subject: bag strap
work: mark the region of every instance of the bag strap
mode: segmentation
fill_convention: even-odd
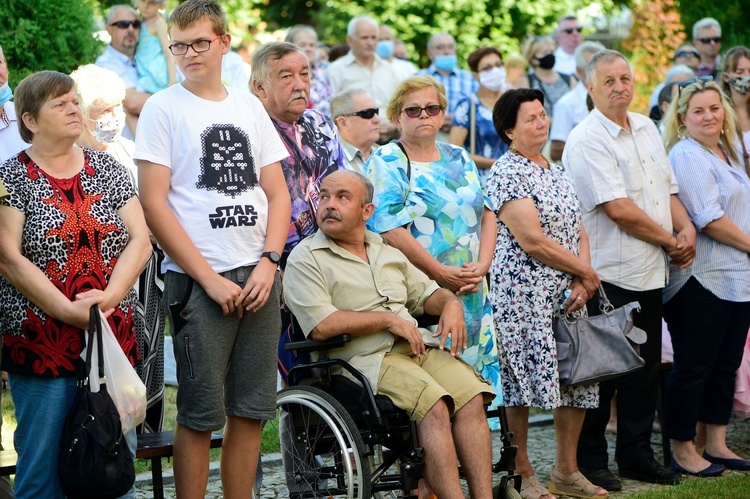
[[[97,305],[93,305],[90,309],[89,326],[89,331],[87,349],[85,364],[85,370],[83,374],[83,378],[79,378],[80,381],[85,381],[90,372],[92,363],[92,349],[94,337],[97,342],[98,373],[100,378],[104,378],[103,355],[103,345],[101,321],[100,313]]]
[[[599,308],[602,313],[606,313],[615,309],[609,300],[601,284],[599,284],[598,291],[600,296],[599,301]]]
[[[411,176],[411,163],[408,155],[403,145],[397,140],[393,140],[392,142],[396,144],[401,150],[406,158],[407,162],[407,179],[410,184]]]
[[[470,154],[473,155],[475,154],[476,135],[476,104],[472,98],[470,98]]]

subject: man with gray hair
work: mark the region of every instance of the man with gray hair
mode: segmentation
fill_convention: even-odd
[[[554,38],[558,46],[554,53],[555,57],[554,71],[568,75],[572,75],[576,74],[577,62],[575,55],[575,50],[582,42],[582,29],[576,16],[572,14],[568,14],[560,19],[554,33]],[[556,113],[554,118],[557,119]]]
[[[641,312],[634,314],[634,325],[647,332],[647,341],[639,349],[645,365],[642,369],[599,384],[599,407],[587,411],[579,441],[577,456],[580,470],[589,481],[610,491],[621,490],[622,484],[608,469],[607,443],[604,434],[610,414],[610,401],[617,392],[617,438],[615,454],[620,476],[653,483],[676,484],[681,475],[656,461],[651,444],[651,434],[656,408],[661,350],[662,291],[668,279],[668,263],[683,269],[691,264],[695,254],[696,231],[677,196],[678,187],[658,131],[652,121],[645,116],[627,111],[634,94],[633,71],[623,55],[613,50],[603,50],[592,57],[586,68],[586,86],[596,108],[570,133],[563,155],[563,163],[573,182],[581,205],[583,221],[589,240],[592,266],[601,278],[601,284],[613,306],[618,307],[637,300]],[[598,298],[588,302],[589,315],[600,315]]]
[[[379,56],[376,51],[379,35],[379,26],[375,20],[367,16],[360,16],[352,19],[349,23],[347,29],[347,43],[351,48],[349,53],[330,64],[327,71],[327,76],[334,89],[334,93],[339,93],[347,90],[360,89],[367,91],[375,100],[378,107],[383,110],[381,125],[381,135],[391,135],[396,129],[395,125],[386,120],[384,111],[399,81],[391,64]]]
[[[375,144],[379,137],[379,128],[380,118],[378,114],[379,111],[372,96],[361,90],[353,90],[340,93],[331,101],[331,115],[341,137],[341,142],[349,168],[359,173],[363,173],[363,168],[370,155],[376,148]]]
[[[696,76],[711,76],[716,82],[721,74],[721,59],[720,55],[722,35],[721,27],[717,20],[709,17],[700,20],[695,23],[692,30],[693,43],[700,55],[700,64],[696,72]]]
[[[453,114],[458,103],[465,97],[469,97],[479,89],[479,84],[470,71],[457,68],[456,43],[454,37],[450,34],[441,31],[429,38],[427,46],[427,54],[431,62],[430,66],[417,72],[417,75],[426,75],[431,76],[445,87],[446,95],[448,102],[448,107],[445,112],[445,123],[441,131],[447,133],[452,125]]]
[[[657,85],[652,93],[649,104],[649,117],[657,124],[663,117],[659,101],[659,95],[665,86],[670,86],[675,83],[680,83],[695,77],[696,75],[693,69],[683,64],[678,64],[671,67],[666,73],[664,82]]]
[[[123,105],[128,117],[128,125],[123,132],[123,136],[129,139],[133,139],[138,118],[146,101],[152,95],[137,86],[138,76],[135,61],[135,52],[140,36],[140,30],[141,22],[137,12],[129,5],[114,5],[108,12],[106,20],[106,30],[110,37],[110,43],[99,57],[95,60],[96,65],[115,72],[123,81],[127,90]]]
[[[572,129],[588,115],[589,109],[587,103],[588,93],[585,84],[579,84],[572,91],[568,92],[555,103],[553,110],[554,119],[552,123],[550,134],[551,145],[550,156],[553,161],[561,161],[566,140]],[[575,75],[578,80],[585,83],[585,68],[590,59],[597,53],[605,48],[601,43],[589,41],[581,44],[575,49]]]

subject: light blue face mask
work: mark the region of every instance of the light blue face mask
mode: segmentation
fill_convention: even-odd
[[[11,89],[8,83],[0,87],[0,106],[8,102],[13,99],[13,94]]]
[[[435,58],[435,64],[438,69],[445,71],[451,71],[456,67],[457,63],[457,55],[437,55]]]
[[[388,59],[393,55],[394,49],[394,42],[390,40],[382,40],[377,43],[375,51],[377,55],[384,59]]]

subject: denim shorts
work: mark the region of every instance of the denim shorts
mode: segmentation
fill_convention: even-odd
[[[277,347],[281,329],[281,322],[279,310],[280,277],[277,271],[269,297],[263,308],[254,313],[245,311],[241,320],[234,314],[224,316],[220,305],[211,299],[200,285],[186,274],[169,271],[166,275],[164,299],[173,320],[173,344],[177,370],[178,389],[177,398],[177,421],[180,425],[199,431],[215,431],[224,427],[226,415],[257,420],[275,419]],[[243,287],[255,266],[245,266],[220,274]]]

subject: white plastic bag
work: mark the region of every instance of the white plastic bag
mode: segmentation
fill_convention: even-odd
[[[107,390],[119,412],[121,420],[123,434],[128,433],[145,420],[147,405],[146,388],[119,345],[106,319],[100,311],[102,333],[104,368]],[[93,341],[93,345],[91,370],[89,374],[89,380],[92,392],[99,392],[97,342]],[[82,356],[86,355],[84,350]]]

